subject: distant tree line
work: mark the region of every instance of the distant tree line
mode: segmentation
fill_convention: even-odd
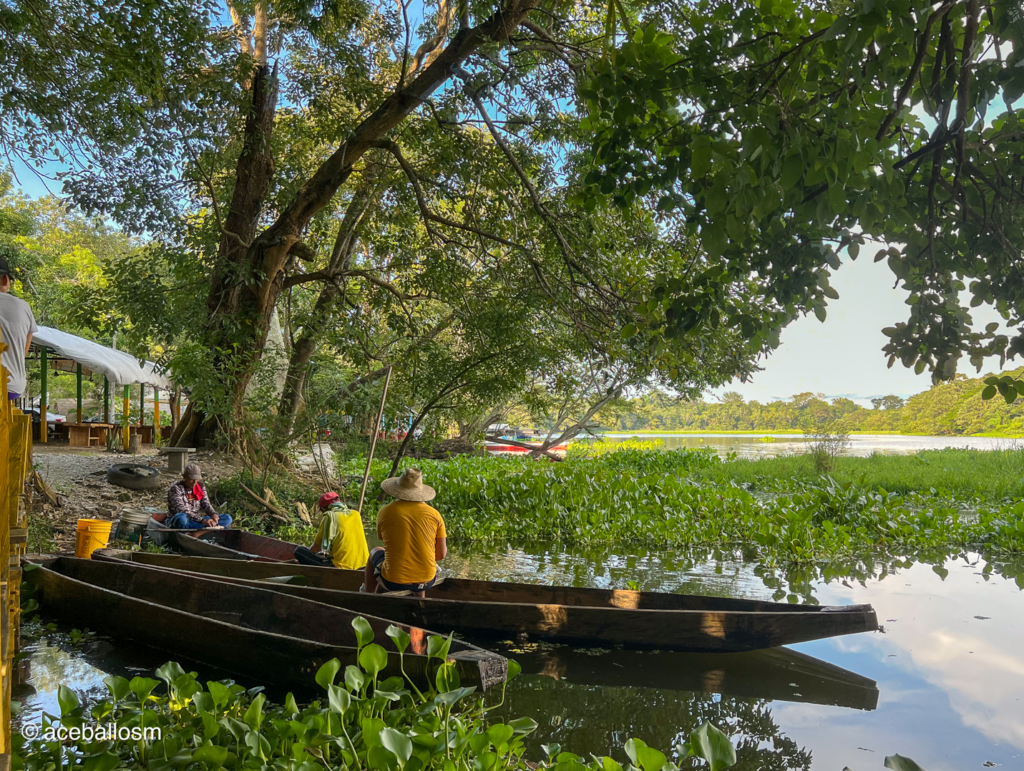
[[[985,386],[983,377],[971,379],[961,375],[950,382],[939,384],[906,400],[894,395],[872,399],[872,408],[865,408],[846,398],[826,399],[823,394],[802,393],[785,400],[768,402],[746,401],[737,392],[726,392],[718,402],[680,400],[658,390],[628,401],[613,415],[601,415],[603,424],[611,429],[628,431],[657,430],[756,431],[812,430],[824,427],[847,432],[879,432],[955,436],[983,434],[1024,435],[1024,403],[1007,404],[1002,399],[982,400],[981,393]],[[1024,373],[1024,369],[1011,374]]]

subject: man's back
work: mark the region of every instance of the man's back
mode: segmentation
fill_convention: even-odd
[[[396,500],[381,509],[378,514],[377,533],[384,543],[385,559],[381,574],[385,580],[397,584],[416,584],[430,581],[436,574],[435,546],[438,538],[446,537],[444,522],[439,512],[425,503]]]
[[[2,339],[7,348],[0,357],[9,374],[7,386],[9,393],[23,395],[27,385],[25,361],[26,346],[29,334],[34,334],[37,330],[35,319],[30,307],[25,301],[6,293],[0,293],[0,330],[2,330]]]

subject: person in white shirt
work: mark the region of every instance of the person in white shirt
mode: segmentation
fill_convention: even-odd
[[[6,259],[0,257],[0,335],[7,348],[0,356],[0,361],[8,371],[7,396],[8,400],[15,400],[25,393],[27,382],[25,358],[28,352],[33,335],[38,329],[30,306],[23,300],[9,294],[13,281],[13,274]]]

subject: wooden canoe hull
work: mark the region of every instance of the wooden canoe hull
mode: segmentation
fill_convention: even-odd
[[[126,637],[168,652],[174,657],[207,663],[227,671],[292,688],[316,689],[312,676],[324,662],[337,657],[343,666],[357,663],[357,642],[350,622],[361,614],[375,631],[375,641],[389,651],[388,666],[382,676],[401,675],[399,658],[385,632],[392,621],[276,592],[266,588],[235,585],[198,575],[121,562],[104,562],[63,557],[43,562],[40,569],[26,572],[26,579],[37,585],[44,608],[71,622],[107,634]],[[463,683],[485,689],[506,680],[507,659],[458,640],[453,641],[449,661],[456,663]],[[404,660],[405,672],[422,684],[428,682],[430,665],[425,655],[427,639],[433,632],[400,624],[412,638]]]
[[[239,585],[258,586],[257,580],[284,575],[304,575],[313,586],[274,584],[274,590],[352,611],[382,616],[406,624],[483,639],[521,636],[567,643],[697,652],[735,652],[756,650],[877,629],[877,619],[871,606],[848,606],[829,608],[711,597],[447,579],[425,597],[359,594],[360,572],[298,565],[247,562],[133,552],[130,559],[177,570],[198,571]]]
[[[221,530],[168,530],[172,545],[184,553],[193,556],[266,562],[285,562],[294,561],[295,544],[235,529]]]

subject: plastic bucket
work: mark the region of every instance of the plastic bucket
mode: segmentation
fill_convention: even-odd
[[[141,544],[143,536],[146,532],[150,516],[149,512],[143,509],[125,508],[122,512],[116,531],[116,540],[125,541]]]
[[[109,521],[90,519],[78,519],[77,524],[77,535],[75,556],[81,558],[90,558],[94,550],[107,547],[113,523]]]

